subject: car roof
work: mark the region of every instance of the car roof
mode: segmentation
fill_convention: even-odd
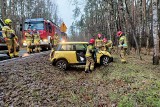
[[[64,44],[88,44],[88,42],[62,42],[58,43],[63,45]]]

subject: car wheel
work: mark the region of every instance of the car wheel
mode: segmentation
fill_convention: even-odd
[[[56,62],[56,66],[61,70],[65,71],[66,70],[68,66],[68,62],[64,60],[60,60]]]
[[[109,57],[105,56],[104,55],[101,59],[101,65],[103,65],[107,66],[109,63]]]

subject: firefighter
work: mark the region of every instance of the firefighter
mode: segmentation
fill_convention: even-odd
[[[33,31],[32,33],[31,29],[28,29],[28,30],[25,34],[27,46],[27,51],[28,53],[32,53],[32,50],[31,45],[33,42],[33,33],[32,35]]]
[[[118,46],[120,49],[120,55],[121,61],[122,63],[126,63],[126,54],[127,46],[127,42],[125,34],[121,31],[118,31],[117,34],[118,37],[120,37],[119,40],[119,46]]]
[[[6,19],[5,21],[6,27],[5,25],[2,29],[2,33],[5,40],[6,44],[8,48],[8,51],[10,58],[17,57],[18,57],[19,53],[18,51],[18,47],[19,45],[17,41],[18,41],[18,37],[15,35],[15,31],[12,29],[11,25],[12,21],[10,19]]]
[[[89,44],[87,47],[86,55],[84,56],[86,56],[86,60],[85,73],[89,73],[89,72],[94,70],[94,63],[95,65],[94,59],[95,49],[94,45],[95,41],[94,39],[90,39]]]
[[[33,29],[33,34],[34,40],[35,50],[36,52],[40,52],[40,35],[38,31],[36,30],[38,29]]]
[[[52,44],[53,44],[53,46],[50,54],[50,59],[52,56],[54,52],[54,51],[58,44],[59,43],[59,37],[56,31],[53,39],[52,39]],[[51,60],[51,59],[50,60]]]
[[[95,40],[95,46],[98,50],[102,50],[103,45],[103,41],[102,36],[101,34],[96,35],[99,37]]]
[[[112,41],[111,40],[107,40],[107,38],[103,38],[104,46],[105,48],[103,49],[111,53],[112,45]]]
[[[58,32],[55,32],[54,39],[53,47],[55,48],[55,46],[56,48],[59,42],[59,37],[57,33]]]

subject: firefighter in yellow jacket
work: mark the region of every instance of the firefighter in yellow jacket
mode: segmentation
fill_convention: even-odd
[[[90,73],[89,72],[94,70],[94,63],[95,65],[94,57],[95,49],[94,45],[95,41],[94,39],[90,39],[90,40],[89,44],[87,48],[86,55],[85,54],[86,58],[86,62],[85,71],[86,73]]]
[[[55,32],[54,39],[54,44],[53,42],[54,48],[57,47],[57,46],[59,42],[59,37],[57,33],[58,32]]]
[[[127,42],[126,37],[122,31],[118,31],[117,34],[117,36],[121,37],[119,38],[119,42],[120,54],[121,61],[122,63],[126,63],[126,54],[127,46]]]
[[[102,50],[103,45],[103,41],[102,36],[101,34],[96,35],[99,37],[95,40],[95,47],[100,50]]]
[[[5,21],[6,27],[5,25],[2,29],[2,34],[6,42],[6,46],[7,45],[10,58],[17,57],[19,54],[18,50],[17,49],[17,48],[19,45],[17,41],[18,41],[18,37],[15,35],[15,31],[12,29],[11,25],[12,21],[10,19],[6,19]]]
[[[40,52],[40,35],[38,31],[36,30],[38,29],[34,29],[33,32],[34,41],[35,49],[36,52]]]
[[[32,50],[31,45],[33,42],[33,33],[32,35],[33,31],[32,33],[31,29],[28,29],[28,30],[25,34],[27,46],[27,51],[28,53],[32,53]]]
[[[112,45],[112,41],[111,40],[107,40],[107,38],[103,38],[104,46],[105,47],[104,50],[110,52],[111,54]]]

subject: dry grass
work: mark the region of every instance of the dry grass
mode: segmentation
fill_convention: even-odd
[[[2,99],[0,102],[0,106],[14,106],[18,107],[39,106],[51,106],[55,107],[60,106],[75,107],[84,106],[95,107],[93,106],[106,107],[116,106],[123,107],[133,107],[137,106],[146,107],[146,106],[159,107],[160,105],[160,66],[152,65],[151,61],[151,57],[144,56],[142,61],[138,60],[134,55],[128,57],[128,63],[124,64],[120,63],[117,56],[115,54],[115,61],[106,67],[98,67],[95,71],[90,74],[86,74],[82,71],[84,70],[83,66],[78,67],[73,67],[66,73],[58,70],[49,63],[47,54],[42,56],[38,56],[33,59],[28,59],[24,61],[15,62],[11,62],[7,64],[0,66],[1,70],[1,76],[0,87]]]

